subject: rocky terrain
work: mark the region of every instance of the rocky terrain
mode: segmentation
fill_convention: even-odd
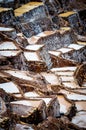
[[[86,1],[84,0],[20,0],[0,0],[0,130],[86,130]]]

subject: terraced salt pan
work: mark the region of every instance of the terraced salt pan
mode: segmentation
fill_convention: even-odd
[[[26,72],[22,71],[17,71],[7,70],[9,71],[4,71],[7,73],[17,78],[20,78],[22,81],[22,79],[27,80],[33,80],[33,78],[29,76]]]
[[[18,11],[22,10],[28,11],[32,9],[33,8],[38,7],[35,5],[29,5],[29,7],[27,3],[26,5],[22,5],[20,8],[20,10],[18,8]]]
[[[63,82],[73,82],[74,81],[74,77],[72,76],[60,76]]]
[[[43,100],[46,104],[47,106],[49,104],[52,99],[53,98],[47,98],[37,97],[39,98],[36,97],[35,99]]]
[[[0,89],[1,87],[4,91],[5,89],[5,92],[13,94],[11,93],[19,93],[19,89],[18,89],[17,85],[12,82],[6,82],[8,83],[4,83],[0,84]]]
[[[41,37],[33,36],[31,38],[27,38],[28,43],[31,44],[36,44],[37,42],[40,38]]]
[[[6,8],[0,7],[0,12],[7,11],[11,9],[12,8]]]
[[[72,51],[74,49],[68,48],[60,48],[62,49],[59,49],[57,50],[63,53],[66,53]]]
[[[17,49],[18,49],[13,42],[6,41],[8,42],[4,42],[0,44],[0,50],[5,50],[3,49],[7,50],[5,49],[9,50],[14,49],[12,50]]]
[[[41,61],[39,57],[36,52],[24,52],[24,55],[28,62],[29,61]]]
[[[56,85],[60,84],[60,82],[58,78],[55,74],[43,72],[41,73],[44,78],[52,85]]]
[[[35,97],[39,97],[41,95],[39,95],[35,92],[27,92],[23,95],[26,97],[30,98]]]
[[[63,30],[68,31],[72,28],[68,27],[61,27],[60,30]]]
[[[31,8],[30,6],[28,11],[28,8],[24,9],[26,8],[21,7],[15,10],[15,14],[18,13],[22,14],[28,12]]]
[[[7,32],[15,30],[12,28],[0,27],[0,32],[4,32],[2,31]]]
[[[86,42],[84,42],[78,41],[77,44],[82,45],[86,45]]]
[[[20,94],[13,94],[15,97],[20,98],[23,96]]]
[[[70,102],[65,99],[63,95],[57,95],[59,103],[60,103],[60,113],[64,113],[64,114],[68,112],[69,109],[72,105]]]
[[[26,48],[24,49],[35,51],[37,51],[43,47],[45,45],[41,45],[37,44],[39,45],[30,45],[26,46]]]
[[[19,100],[21,101],[15,101],[10,103],[12,104],[16,104],[28,106],[38,107],[40,105],[41,101],[42,100],[28,100],[30,101],[26,100]]]
[[[56,70],[55,74],[62,76],[68,76],[66,77],[73,76],[74,72],[71,71],[67,72],[62,73],[64,72],[57,72]]]
[[[86,111],[86,101],[77,101],[79,102],[75,102],[75,106],[76,104],[77,111],[81,111],[82,110]]]
[[[25,6],[23,7],[30,6],[38,6],[43,5],[43,2],[30,2],[28,3],[22,6]]]
[[[0,55],[3,56],[8,57],[15,56],[21,52],[19,51],[0,51]]]
[[[80,88],[72,90],[75,92],[81,93],[86,95],[86,88],[83,89],[82,87]]]
[[[45,104],[48,105],[52,98],[39,98],[45,101],[43,102],[47,103]]]
[[[84,46],[76,44],[71,44],[67,47],[72,48],[76,50],[78,50],[84,47]]]
[[[78,68],[76,67],[62,67],[58,68],[52,68],[51,71],[54,72],[59,71],[57,72],[62,71],[62,72],[69,71],[74,71]]]
[[[77,113],[76,116],[73,117],[72,122],[73,123],[76,125],[77,125],[81,128],[86,128],[86,112],[85,111],[81,111]]]
[[[10,103],[13,113],[16,114],[18,116],[24,117],[28,117],[30,114],[34,112],[34,110],[36,110],[38,106],[36,108],[34,104],[38,104],[37,103],[36,101],[33,105],[31,102],[24,100],[20,101],[12,102]]]
[[[15,12],[15,16],[17,17],[18,16],[22,16],[24,14],[21,12]]]
[[[74,82],[70,82],[72,81],[68,82],[63,82],[63,84],[65,87],[75,89],[76,88],[80,88],[80,86]]]
[[[36,36],[40,37],[43,37],[51,35],[55,33],[55,31],[45,31],[40,33]]]
[[[19,8],[18,8],[14,11],[17,12],[19,11],[19,13],[21,9],[25,9],[24,10],[25,13],[27,9],[29,11],[33,9],[34,9],[34,8],[39,6],[44,4],[41,2],[31,2],[29,3],[28,3],[24,5],[23,5]]]
[[[81,101],[86,101],[86,96],[84,95],[71,92],[64,90],[60,90],[59,92],[66,95],[69,100],[79,101],[83,100]]]
[[[61,17],[66,17],[66,18],[74,14],[76,14],[76,12],[72,11],[71,11],[64,13],[58,15]]]
[[[21,6],[20,8],[15,9],[14,13],[15,11],[15,16],[19,16],[25,13],[30,11],[31,10],[32,10],[37,7],[43,5],[43,3],[41,2],[30,2],[26,4]],[[17,15],[17,13],[18,13],[18,14]]]
[[[57,51],[49,51],[48,53],[55,56],[60,56],[61,54],[61,52]]]
[[[43,32],[39,33],[37,36],[39,37],[43,37],[47,35]]]
[[[23,37],[23,34],[21,33],[17,33],[17,36],[19,36]]]

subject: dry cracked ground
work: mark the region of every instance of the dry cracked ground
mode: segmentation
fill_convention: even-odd
[[[0,63],[0,130],[86,130],[86,1],[84,0],[37,0],[0,0]]]

